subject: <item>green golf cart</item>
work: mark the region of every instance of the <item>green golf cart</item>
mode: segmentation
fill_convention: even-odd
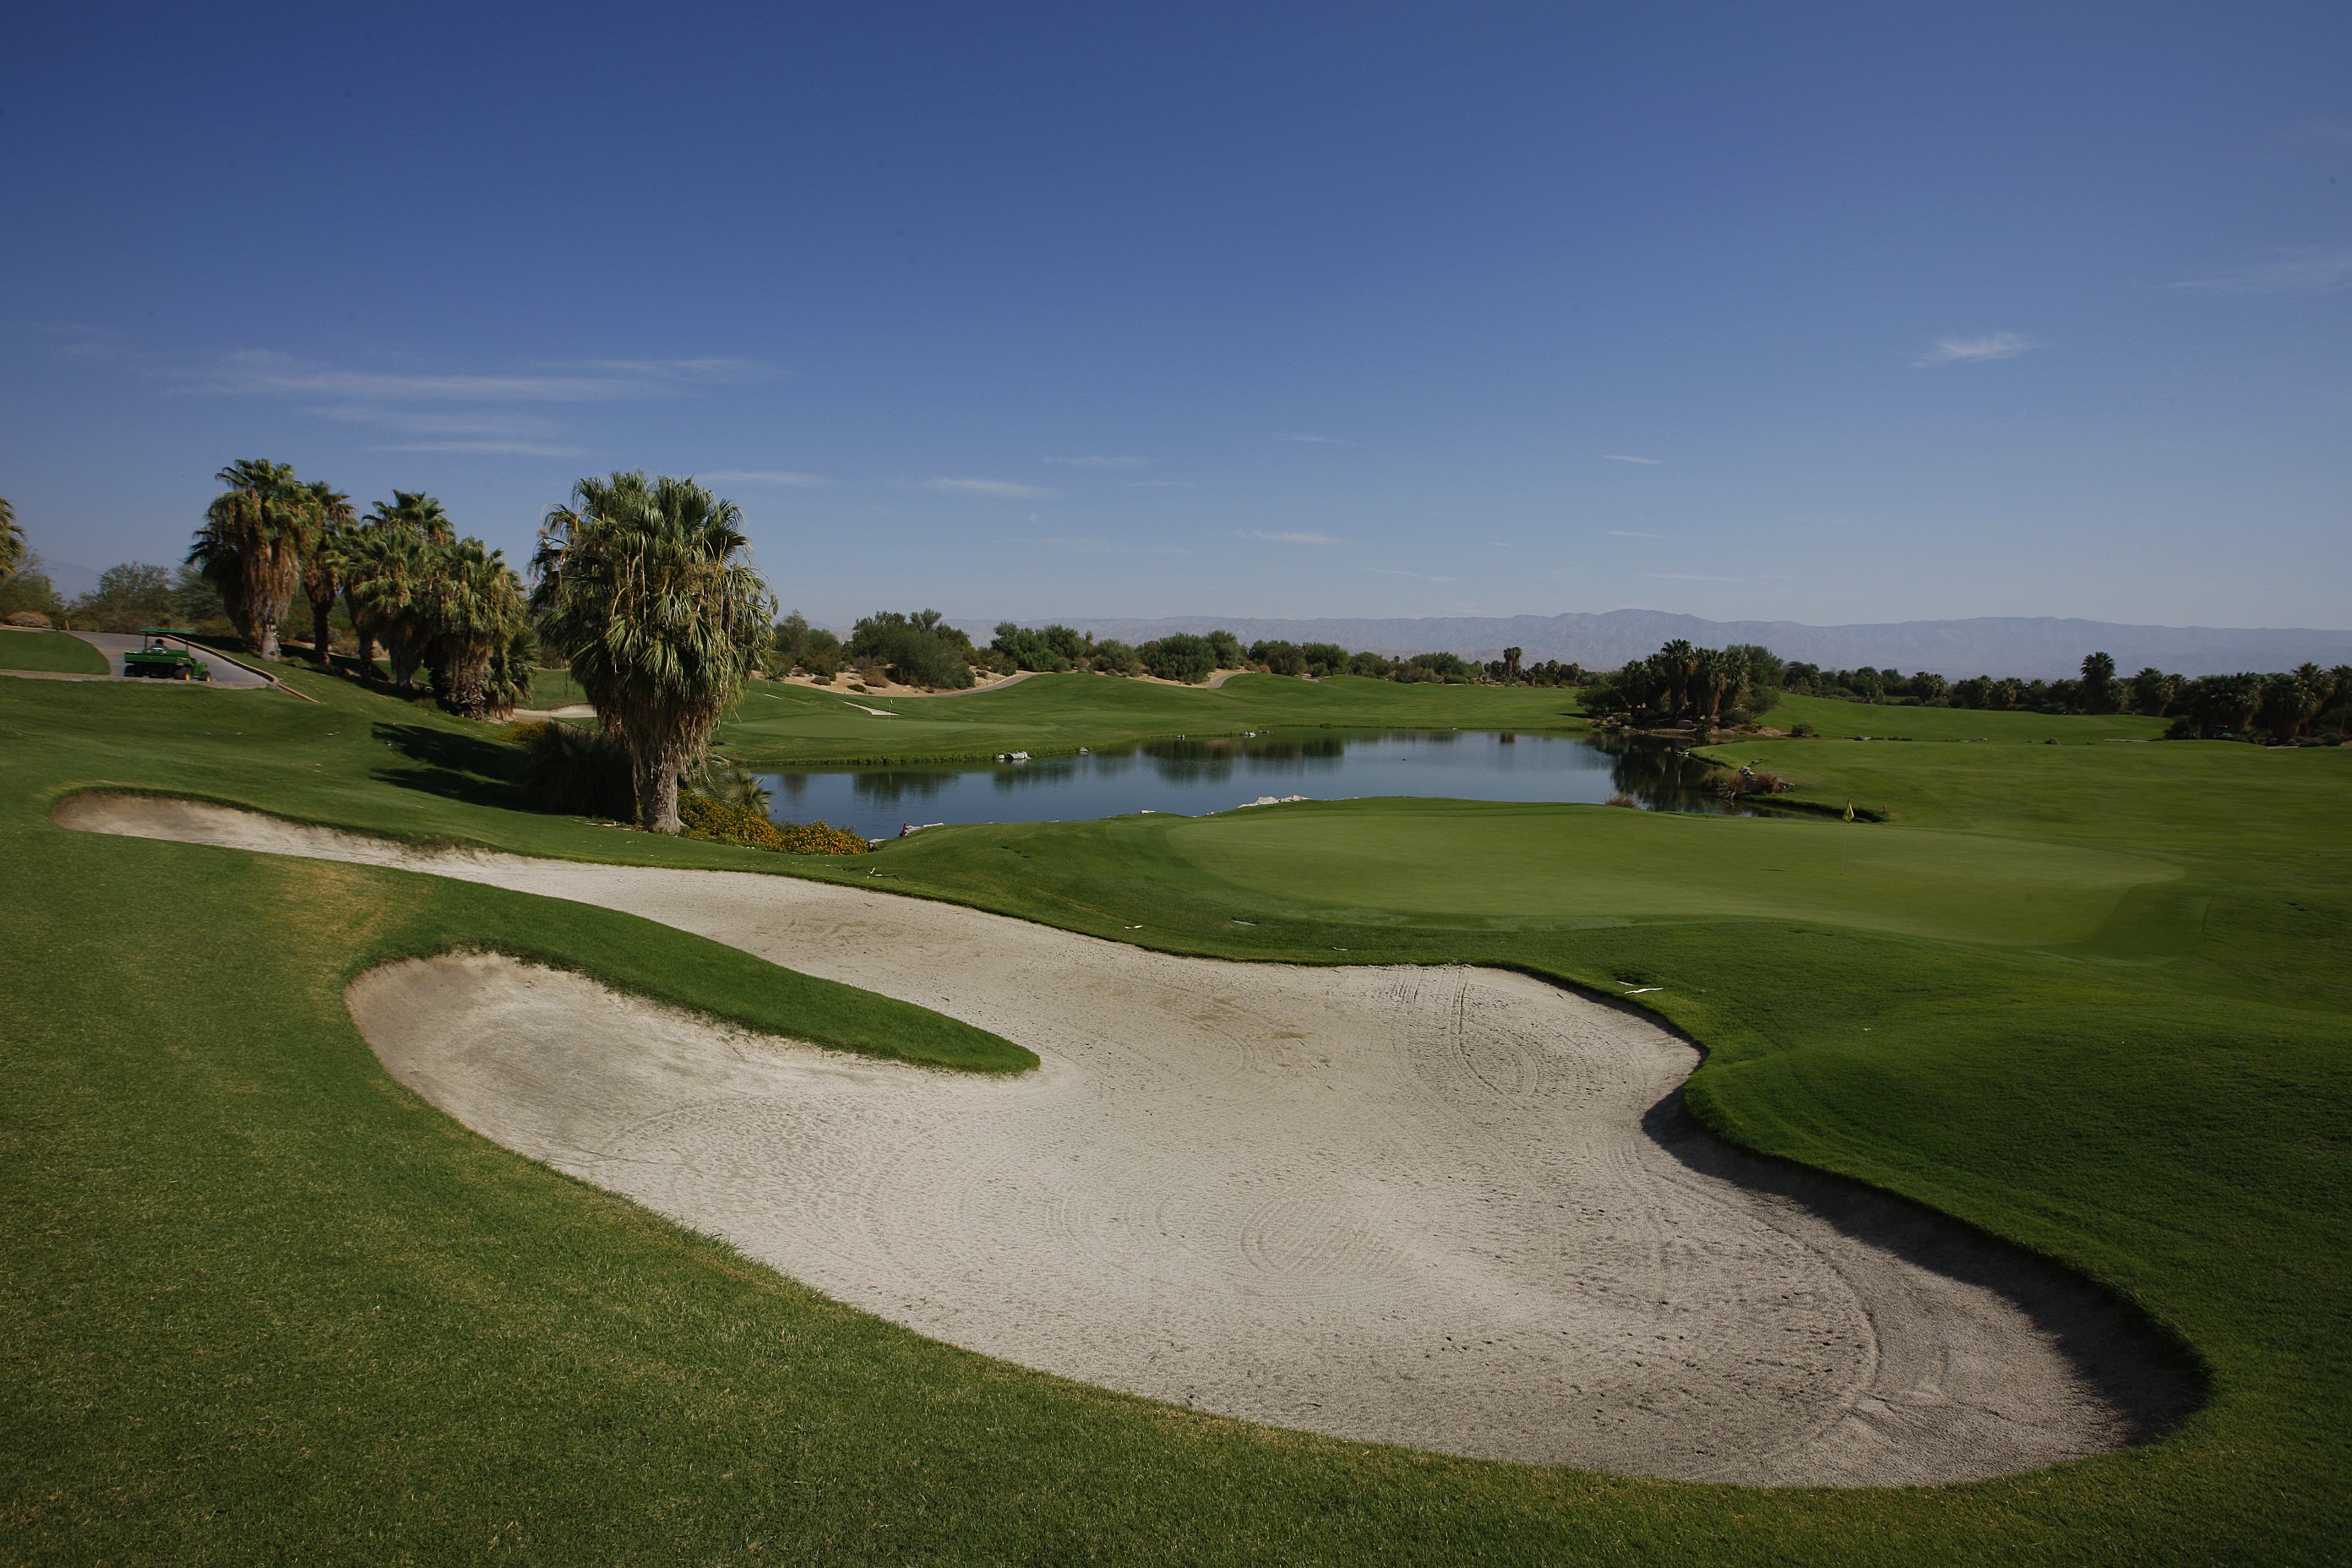
[[[182,636],[169,628],[148,628],[142,630],[142,647],[124,655],[123,672],[126,677],[176,680],[211,681],[210,667],[184,646],[173,647],[170,641]]]

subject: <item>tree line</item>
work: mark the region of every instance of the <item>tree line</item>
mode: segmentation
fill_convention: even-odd
[[[2327,668],[2307,662],[2292,670],[2185,677],[2147,666],[2126,678],[2109,654],[2096,650],[2083,659],[2077,678],[2052,680],[1979,676],[1955,680],[1924,670],[1906,677],[1894,669],[1823,670],[1811,664],[1792,663],[1786,668],[1785,689],[1801,693],[1874,702],[1898,701],[1969,710],[2092,715],[2129,714],[2170,719],[2173,738],[2247,739],[2285,743],[2320,736],[2341,737],[2352,731],[2352,665]]]
[[[1263,639],[1245,645],[1230,630],[1172,634],[1135,646],[1058,624],[1029,628],[1010,621],[999,623],[985,647],[929,609],[916,613],[879,612],[857,621],[848,640],[810,624],[797,610],[776,624],[770,657],[778,673],[796,671],[826,682],[846,672],[936,688],[961,689],[972,685],[976,674],[1090,672],[1124,677],[1146,676],[1190,685],[1204,682],[1220,670],[1258,672],[1308,679],[1348,675],[1407,683],[1577,685],[1587,678],[1580,666],[1553,660],[1523,666],[1518,647],[1483,666],[1444,650],[1396,658],[1328,643]]]

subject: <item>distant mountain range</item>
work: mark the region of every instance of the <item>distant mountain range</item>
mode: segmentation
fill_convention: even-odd
[[[1499,658],[1505,647],[1518,646],[1528,663],[1555,658],[1597,668],[1615,668],[1677,637],[1708,647],[1736,643],[1761,644],[1784,658],[1837,668],[1865,667],[1934,671],[1957,679],[1975,675],[2051,679],[2076,674],[2086,654],[2105,650],[2126,674],[2147,665],[2186,675],[2284,669],[2308,660],[2327,667],[2352,662],[2352,630],[2173,627],[2050,617],[1990,617],[1821,626],[1788,621],[1716,621],[1681,614],[1630,609],[1597,614],[1471,617],[1266,619],[1186,616],[1154,619],[1073,617],[1064,623],[1101,637],[1138,643],[1173,633],[1227,628],[1245,643],[1260,639],[1330,642],[1392,656],[1446,650],[1480,661]],[[991,628],[967,627],[983,643]]]

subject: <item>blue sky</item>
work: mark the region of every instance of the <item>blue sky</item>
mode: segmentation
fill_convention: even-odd
[[[42,552],[75,563],[177,559],[225,461],[265,455],[369,500],[421,487],[513,557],[578,475],[625,467],[699,474],[739,502],[782,601],[837,625],[872,607],[936,605],[953,616],[1491,614],[1643,607],[1819,622],[2033,613],[2173,623],[2347,626],[2352,524],[2352,6],[1177,6],[447,8],[41,8],[18,18],[0,68],[0,484]]]

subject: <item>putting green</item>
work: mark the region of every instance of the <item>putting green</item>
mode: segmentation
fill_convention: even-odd
[[[1962,942],[2043,946],[2085,941],[2107,924],[2128,891],[2180,877],[2179,868],[2145,856],[1929,829],[1813,820],[1697,816],[1608,808],[1379,800],[1251,810],[1205,818],[1123,821],[1124,831],[1166,834],[1171,849],[1192,866],[1233,886],[1350,919],[1474,921],[1505,928],[1560,921],[1737,919],[1795,921]]]

